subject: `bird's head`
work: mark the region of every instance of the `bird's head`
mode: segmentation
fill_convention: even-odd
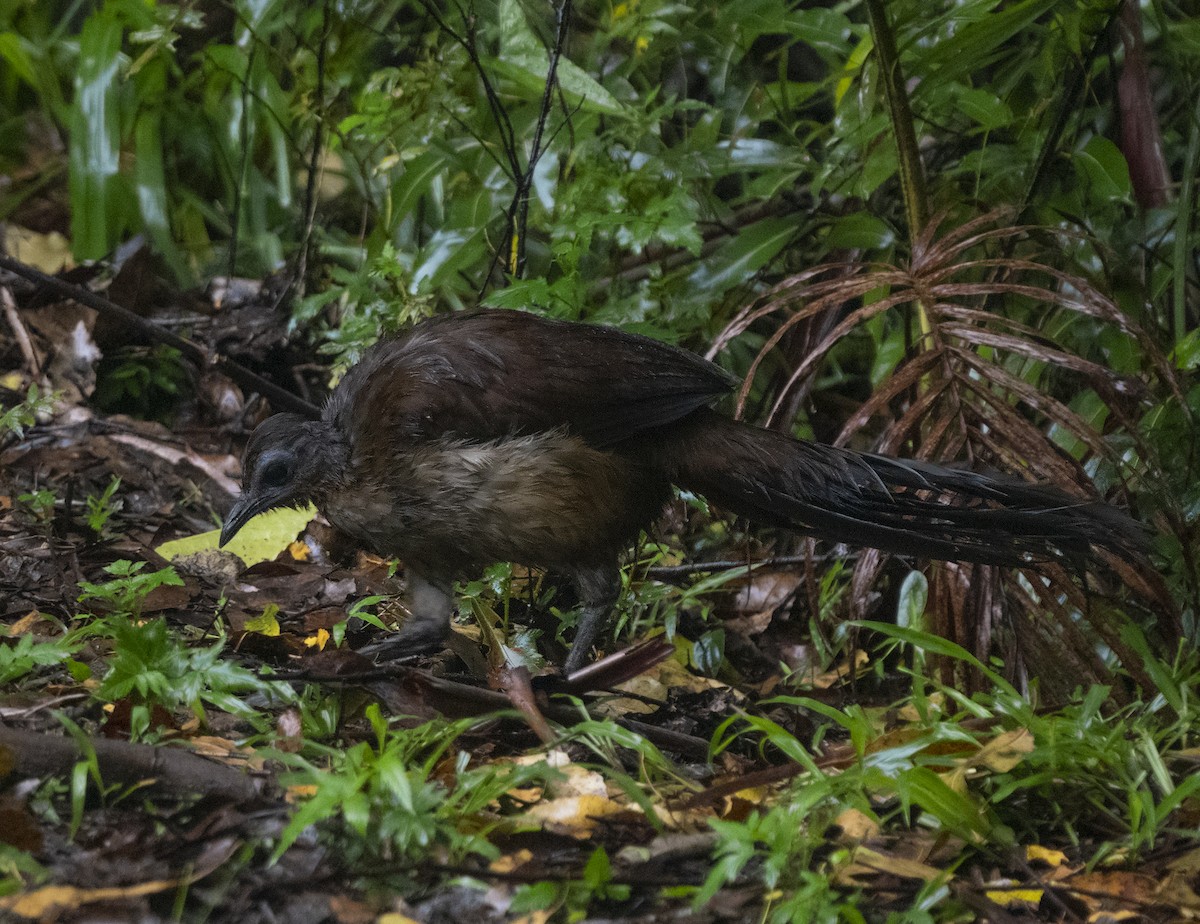
[[[221,530],[220,547],[226,545],[253,516],[280,507],[302,505],[319,498],[325,488],[337,475],[339,445],[331,427],[324,421],[308,419],[296,414],[284,413],[271,416],[253,432],[243,456],[243,492],[230,511]]]

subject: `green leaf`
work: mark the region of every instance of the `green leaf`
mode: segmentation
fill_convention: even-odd
[[[427,191],[440,171],[444,169],[446,165],[444,156],[438,151],[428,151],[405,163],[403,172],[398,180],[393,184],[391,194],[391,222],[393,226],[402,219],[413,212],[421,198]]]
[[[896,241],[896,235],[890,227],[880,219],[866,212],[857,212],[838,218],[830,229],[826,243],[829,250],[844,249],[883,250],[892,247]]]
[[[26,49],[21,36],[14,32],[0,33],[0,59],[6,62],[13,73],[35,90],[39,88],[39,82],[37,78],[36,68]]]
[[[853,620],[846,624],[867,628],[911,645],[925,652],[961,660],[980,671],[1005,692],[1013,696],[1019,696],[1014,687],[999,674],[979,661],[976,657],[956,643],[935,635],[913,629],[870,620]]]
[[[117,89],[122,35],[121,23],[106,9],[89,17],[81,30],[79,64],[75,80],[75,99],[71,110],[69,164],[72,236],[76,255],[84,259],[97,259],[107,254],[114,245],[124,210],[118,181],[120,148],[120,126]]]
[[[796,220],[788,218],[767,218],[749,226],[719,248],[690,275],[688,282],[695,291],[704,292],[707,297],[713,298],[732,287],[746,282],[777,255],[797,232]]]
[[[960,84],[953,84],[951,94],[958,109],[986,130],[993,130],[1012,124],[1013,114],[1008,105],[993,93],[987,90],[966,87]]]
[[[702,673],[710,676],[716,674],[720,667],[724,656],[725,634],[723,629],[716,629],[705,632],[693,645],[692,652],[692,662],[696,669]]]
[[[925,612],[928,595],[928,582],[924,574],[916,569],[907,575],[900,588],[897,610],[897,625],[905,628],[921,629],[924,624],[923,616]]]
[[[484,251],[484,241],[483,228],[477,228],[472,231],[456,229],[442,229],[434,233],[422,251],[420,257],[413,270],[412,287],[419,292],[427,292],[444,283],[448,277],[472,265]]]
[[[597,847],[592,853],[584,869],[583,878],[586,885],[593,890],[598,890],[612,879],[611,864],[607,854],[603,847]]]
[[[1092,137],[1082,151],[1075,153],[1075,164],[1081,176],[1090,186],[1094,195],[1108,200],[1131,201],[1132,187],[1127,163],[1119,148],[1107,138],[1097,135]]]
[[[1011,41],[1017,33],[1031,26],[1042,16],[1057,6],[1057,0],[1022,0],[997,12],[979,9],[977,18],[964,24],[957,23],[952,35],[933,43],[923,43],[910,49],[909,53],[920,54],[920,72],[925,73],[936,73],[940,81],[950,81],[977,70],[987,63],[994,52]],[[1000,4],[989,1],[981,7],[994,7]]]
[[[178,282],[186,285],[192,278],[191,271],[175,243],[168,215],[168,200],[162,150],[160,112],[151,109],[140,112],[135,130],[134,145],[134,180],[143,225],[160,256],[168,263]]]
[[[954,790],[928,767],[914,767],[900,774],[895,780],[896,791],[905,805],[914,804],[938,820],[946,829],[970,842],[981,843],[990,840],[1004,840],[1005,829],[992,825],[984,807],[967,796]]]
[[[1151,648],[1150,644],[1139,626],[1129,622],[1121,630],[1121,640],[1138,654],[1141,662],[1140,666],[1152,680],[1162,697],[1177,715],[1184,716],[1188,710],[1187,704],[1190,698],[1179,685],[1168,667]]]
[[[543,881],[520,886],[515,892],[509,904],[507,911],[509,915],[519,915],[548,909],[558,901],[561,889],[559,883],[547,881]]]
[[[854,26],[845,14],[834,9],[815,8],[790,11],[781,22],[772,23],[769,16],[763,21],[764,33],[785,33],[812,47],[827,61],[838,64],[845,63],[853,44]]]
[[[540,98],[544,91],[549,69],[549,57],[546,49],[529,27],[518,0],[501,0],[499,7],[501,34],[501,49],[499,57],[488,63],[490,67]],[[557,83],[570,103],[580,106],[583,110],[621,116],[626,111],[621,103],[589,75],[563,55],[559,56],[556,73]]]

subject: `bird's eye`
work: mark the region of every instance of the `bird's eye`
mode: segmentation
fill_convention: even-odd
[[[263,466],[260,476],[261,482],[264,486],[273,487],[280,487],[288,481],[291,473],[290,466],[286,460],[276,458],[269,461]]]

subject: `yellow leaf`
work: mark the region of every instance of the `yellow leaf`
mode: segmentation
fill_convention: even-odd
[[[4,251],[15,259],[49,274],[54,274],[74,266],[70,241],[58,231],[52,231],[47,234],[41,234],[13,224],[7,224],[4,235]]]
[[[526,814],[527,819],[539,821],[550,830],[579,839],[589,839],[594,833],[599,819],[605,816],[625,812],[636,807],[622,805],[602,796],[590,795],[581,795],[543,801],[533,806]]]
[[[0,897],[0,912],[9,912],[21,918],[43,920],[58,920],[62,912],[97,902],[126,902],[130,899],[151,895],[177,888],[182,884],[191,884],[206,876],[225,862],[237,846],[237,842],[231,838],[225,844],[215,843],[216,849],[207,851],[188,875],[182,877],[144,882],[126,886],[89,889],[62,885],[52,885],[22,893]],[[0,915],[5,921],[11,918]]]
[[[274,604],[269,604],[264,610],[263,615],[246,620],[243,627],[244,631],[259,634],[270,637],[277,637],[280,633],[280,627],[276,615],[280,609]]]
[[[331,636],[329,632],[324,628],[320,628],[314,636],[307,637],[304,641],[305,645],[309,647],[316,647],[322,652]]]
[[[263,513],[253,518],[224,549],[236,555],[248,566],[273,559],[290,544],[316,514],[316,508],[311,505],[305,508],[281,508]],[[171,560],[181,555],[189,555],[218,548],[220,530],[215,530],[162,543],[155,550],[166,559]]]
[[[512,919],[510,924],[547,924],[553,912],[542,910],[536,910],[527,915]]]
[[[1026,861],[1031,862],[1042,862],[1052,867],[1062,866],[1068,859],[1064,852],[1037,845],[1027,845],[1026,850]]]
[[[1028,904],[1033,905],[1039,904],[1043,895],[1043,889],[999,889],[997,890],[990,890],[985,893],[989,900],[1005,907]]]

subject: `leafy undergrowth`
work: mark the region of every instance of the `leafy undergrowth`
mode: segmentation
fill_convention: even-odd
[[[720,571],[681,579],[666,545],[646,544],[631,567],[616,638],[627,663],[567,685],[535,653],[555,651],[555,599],[530,576],[499,568],[463,590],[463,618],[445,655],[379,668],[354,649],[393,626],[393,567],[364,557],[344,566],[326,559],[318,526],[274,559],[248,568],[212,550],[167,563],[151,550],[169,536],[201,531],[201,500],[154,506],[154,490],[187,496],[178,480],[128,457],[164,435],[148,426],[122,456],[107,445],[128,422],[80,433],[64,454],[61,434],[39,433],[31,405],[12,417],[0,528],[7,602],[0,656],[0,915],[12,920],[338,921],[862,921],[1174,919],[1200,910],[1195,686],[1200,662],[1162,663],[1135,632],[1127,635],[1158,691],[1117,707],[1107,688],[1082,689],[1071,704],[1048,710],[960,648],[921,631],[922,578],[914,572],[901,596],[898,623],[845,623],[802,657],[785,618],[796,585],[779,572]],[[939,682],[933,668],[948,661],[980,671],[988,690],[969,697]],[[819,592],[813,623],[846,592],[836,568]],[[53,438],[58,484],[31,484]]]

